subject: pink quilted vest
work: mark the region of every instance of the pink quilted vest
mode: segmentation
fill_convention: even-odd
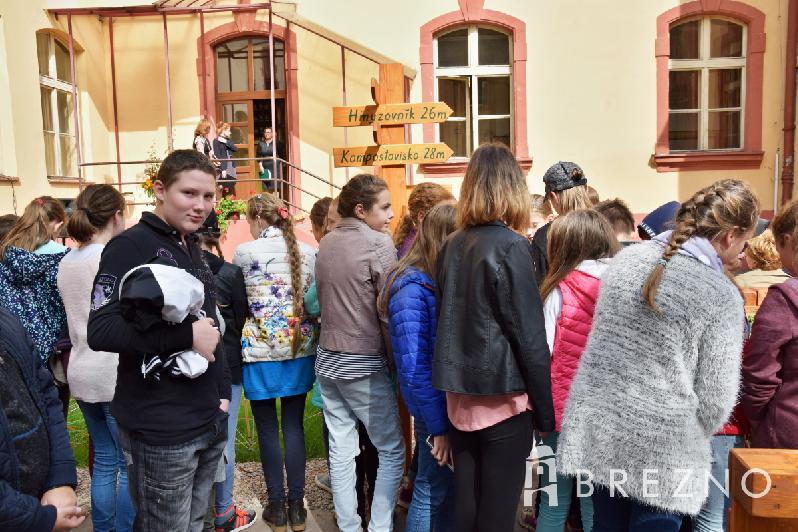
[[[555,412],[555,430],[560,432],[563,412],[567,401],[571,385],[587,342],[592,324],[594,311],[599,292],[600,279],[578,270],[573,270],[558,286],[562,294],[562,307],[555,334],[551,365],[551,380],[553,401]]]

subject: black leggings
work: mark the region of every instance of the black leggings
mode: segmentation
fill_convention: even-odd
[[[511,532],[514,528],[515,515],[525,478],[525,461],[531,452],[533,441],[533,420],[531,412],[526,411],[485,429],[469,432],[452,429],[450,438],[453,451],[455,498],[454,520],[453,529],[462,532]]]
[[[286,499],[283,474],[284,463],[280,443],[276,399],[250,401],[259,441],[261,462],[267,486],[268,498],[270,502],[280,502]],[[303,422],[306,394],[280,398],[281,406],[281,423],[285,452],[285,468],[287,479],[289,500],[301,500],[304,496],[305,468],[306,460]]]

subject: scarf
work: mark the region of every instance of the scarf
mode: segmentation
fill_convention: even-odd
[[[677,252],[681,254],[693,257],[718,272],[724,275],[724,266],[717,252],[709,240],[703,237],[694,236],[687,240]],[[661,233],[652,239],[664,248],[669,242],[673,231],[669,230]]]

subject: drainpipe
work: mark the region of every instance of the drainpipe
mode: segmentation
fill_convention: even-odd
[[[798,0],[789,0],[785,62],[786,66],[785,70],[784,133],[784,156],[781,181],[782,191],[782,205],[788,203],[792,198],[794,178],[795,129],[796,125],[796,56],[798,41]]]

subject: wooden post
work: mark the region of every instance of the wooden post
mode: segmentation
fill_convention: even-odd
[[[798,532],[798,451],[775,449],[740,449],[731,449],[729,460],[729,485],[732,502],[729,524],[729,532]]]
[[[372,80],[372,93],[376,104],[403,103],[405,99],[404,72],[401,64],[379,64],[379,81]],[[404,163],[399,165],[381,166],[377,167],[375,173],[387,182],[391,195],[391,200],[395,217],[391,224],[391,230],[395,230],[398,224],[400,216],[406,206],[407,199],[406,184],[406,171]],[[373,124],[376,144],[403,144],[405,140],[405,126],[401,124],[393,125],[385,125]],[[406,441],[409,441],[409,430],[405,433]],[[407,423],[409,428],[409,415],[407,416]]]
[[[404,74],[402,64],[379,64],[379,81],[372,79],[372,91],[375,104],[400,103],[404,102]],[[406,172],[404,163],[399,165],[381,166],[376,167],[376,175],[381,177],[387,182],[391,196],[392,207],[395,215],[390,227],[393,232],[396,228],[400,218],[400,214],[404,212],[407,200],[406,191]],[[405,444],[405,473],[408,470],[412,456],[412,431],[411,418],[401,395],[397,394],[400,422]],[[404,125],[391,125],[385,126],[374,124],[374,135],[376,144],[404,144],[405,134]],[[419,445],[424,445],[424,442],[415,442]]]

